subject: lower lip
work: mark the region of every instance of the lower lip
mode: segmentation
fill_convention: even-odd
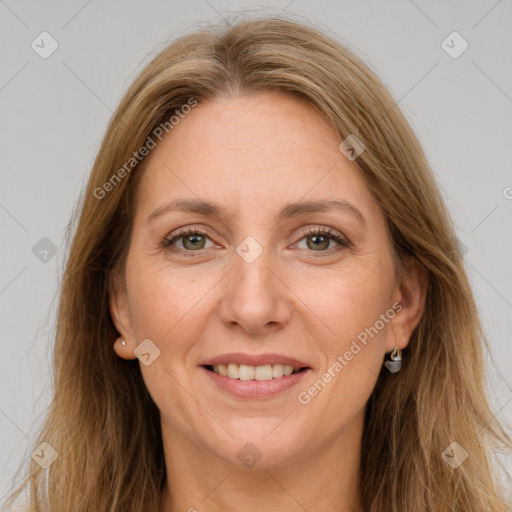
[[[203,367],[201,369],[206,372],[211,380],[222,389],[235,396],[241,398],[265,398],[273,396],[297,384],[311,369],[307,369],[300,372],[274,379],[262,381],[254,380],[245,380],[235,379],[220,375]]]

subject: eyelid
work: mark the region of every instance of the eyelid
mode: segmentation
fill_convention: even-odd
[[[307,235],[315,234],[319,232],[342,238],[346,238],[342,233],[328,226],[316,225],[318,226],[309,226],[305,228],[301,231],[300,236],[303,237]]]
[[[297,241],[300,241],[304,236],[317,234],[319,232],[336,237],[342,238],[348,242],[349,242],[348,238],[342,233],[328,226],[322,226],[308,226],[301,231]],[[205,227],[196,225],[189,225],[182,228],[179,228],[171,232],[164,238],[169,241],[169,240],[190,234],[196,233],[200,234],[204,232],[204,234],[212,238],[211,234],[209,229]]]
[[[165,238],[167,239],[171,239],[182,236],[192,233],[200,232],[204,232],[206,234],[210,235],[210,230],[204,226],[194,225],[188,225],[177,229],[169,233]]]

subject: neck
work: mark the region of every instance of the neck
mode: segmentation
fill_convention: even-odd
[[[316,444],[302,450],[284,463],[277,462],[259,469],[257,464],[250,469],[232,464],[182,436],[163,425],[164,451],[167,470],[167,480],[162,496],[162,512],[233,512],[241,510],[245,512],[258,512],[262,510],[286,512],[298,511],[319,512],[333,511],[340,512],[364,512],[360,500],[360,455],[364,411],[334,439],[323,440],[323,446]]]

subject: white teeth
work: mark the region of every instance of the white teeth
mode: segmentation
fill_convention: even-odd
[[[239,377],[239,365],[231,363],[227,365],[227,376],[231,378],[238,379]]]
[[[273,378],[279,378],[283,376],[284,374],[283,369],[283,365],[281,364],[277,364],[272,366],[272,374]]]
[[[241,380],[254,380],[255,371],[255,367],[246,365],[240,365],[239,368],[238,374],[238,378]]]
[[[213,365],[213,370],[215,373],[235,379],[246,380],[257,380],[261,381],[266,380],[270,380],[273,378],[279,378],[290,375],[299,371],[299,368],[295,368],[290,365],[284,365],[280,364],[256,366],[246,365],[240,365],[233,363],[223,364]]]
[[[257,366],[255,369],[254,376],[255,374],[255,380],[268,380],[272,379],[273,375],[272,366],[270,365],[266,365],[264,366]]]

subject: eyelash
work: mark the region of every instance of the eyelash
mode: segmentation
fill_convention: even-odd
[[[193,235],[198,235],[210,238],[207,233],[198,228],[188,227],[177,233],[170,239],[166,237],[163,240],[162,246],[166,249],[187,252],[189,257],[194,257],[196,255],[190,253],[200,253],[207,249],[200,249],[196,251],[181,249],[172,246],[174,243],[181,238]],[[348,248],[351,246],[350,242],[341,236],[335,231],[330,228],[315,228],[307,228],[302,234],[300,239],[296,243],[301,241],[308,236],[321,236],[328,237],[343,247]],[[330,255],[332,251],[338,249],[336,247],[320,251],[310,251],[313,252],[326,253]]]

